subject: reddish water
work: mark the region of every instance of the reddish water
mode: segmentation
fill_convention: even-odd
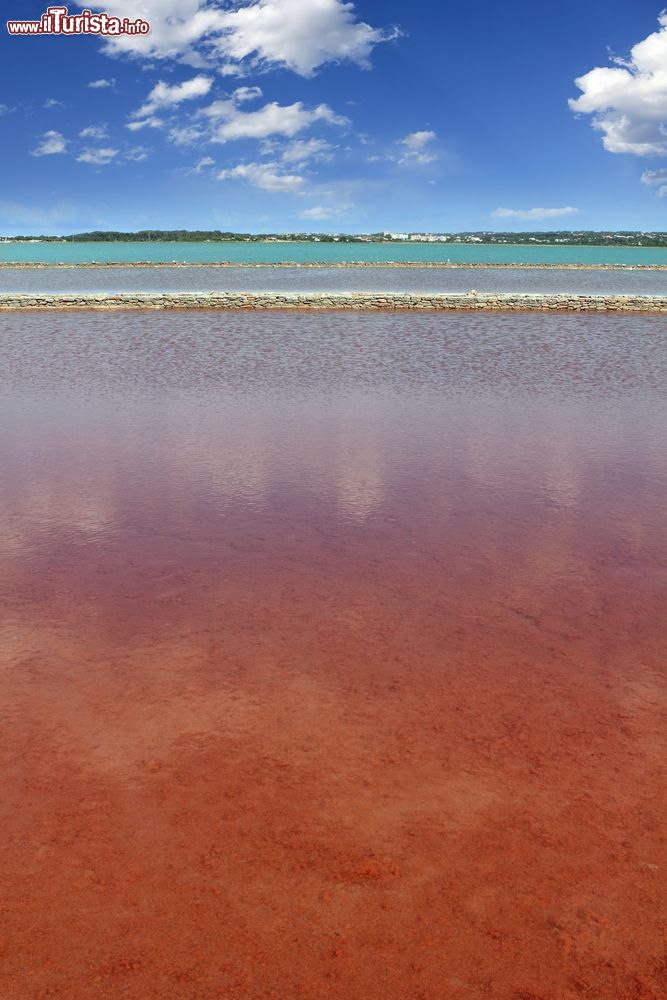
[[[667,570],[667,329],[660,317],[499,316],[117,315],[5,316],[0,331],[0,633],[1,797],[0,996],[5,1000],[265,1000],[661,1000],[667,993]]]

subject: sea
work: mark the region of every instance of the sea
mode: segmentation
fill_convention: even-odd
[[[342,264],[361,263],[385,263],[530,264],[605,265],[629,267],[667,265],[667,248],[599,246],[557,246],[397,242],[385,243],[243,242],[202,242],[196,243],[170,242],[88,242],[84,243],[18,242],[0,242],[0,263],[82,264],[87,263],[133,263],[137,262],[195,264],[228,262],[232,263],[265,264],[289,262],[297,264],[320,263]]]

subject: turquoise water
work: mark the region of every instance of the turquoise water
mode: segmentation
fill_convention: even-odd
[[[389,244],[299,243],[170,243],[148,242],[144,243],[0,243],[0,262],[68,263],[73,264],[96,262],[107,263],[155,262],[182,263],[232,262],[238,263],[315,262],[341,263],[348,262],[408,262],[497,263],[556,264],[667,265],[667,249],[620,247],[558,247],[470,244],[439,244],[393,243]]]

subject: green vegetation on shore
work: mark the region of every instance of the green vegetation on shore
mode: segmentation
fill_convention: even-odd
[[[426,233],[395,233],[347,234],[314,233],[254,234],[213,231],[161,230],[145,230],[136,232],[94,231],[62,236],[22,236],[0,237],[0,242],[62,242],[75,243],[98,242],[251,242],[378,243],[396,242],[405,243],[497,244],[554,246],[558,245],[571,246],[667,247],[667,232],[608,231],[498,232]]]

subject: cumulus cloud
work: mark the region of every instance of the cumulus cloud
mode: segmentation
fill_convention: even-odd
[[[411,132],[398,142],[406,149],[398,159],[399,164],[418,166],[429,164],[437,159],[437,154],[428,148],[437,138],[436,132],[428,130]]]
[[[140,5],[134,0],[94,0],[88,6],[90,10],[106,11],[109,15],[133,20],[139,15],[151,24],[151,32],[144,36],[123,35],[107,38],[105,45],[106,52],[113,55],[126,54],[137,57],[170,58],[187,58],[193,54],[195,46],[209,35],[216,26],[220,10],[206,0],[141,0]]]
[[[49,109],[57,107],[64,107],[63,102],[53,98],[47,98],[43,106],[45,109]]]
[[[223,33],[216,38],[215,49],[227,60],[239,65],[248,60],[253,64],[286,66],[303,76],[311,76],[317,67],[329,62],[350,61],[366,67],[374,46],[392,36],[365,23],[356,20],[353,4],[334,0],[309,0],[308,4],[300,0],[259,0],[259,2],[243,5],[223,15]]]
[[[68,142],[60,132],[54,130],[50,130],[43,134],[41,143],[32,151],[32,155],[37,157],[49,155],[65,153],[67,148]]]
[[[234,179],[240,179],[245,180],[259,189],[270,192],[298,192],[305,182],[301,175],[281,173],[280,164],[270,162],[262,163],[256,163],[239,164],[234,167],[222,170],[216,175],[219,180]]]
[[[667,169],[657,170],[645,171],[641,177],[641,181],[646,185],[656,188],[657,197],[667,197]]]
[[[497,208],[491,213],[494,218],[510,218],[529,221],[536,221],[554,218],[564,217],[578,213],[580,209],[566,205],[565,207],[547,208],[538,207],[527,209]]]
[[[79,132],[79,137],[86,138],[97,140],[102,140],[108,137],[107,125],[99,125],[97,126],[90,126],[85,128]]]
[[[570,108],[577,113],[592,114],[592,126],[603,134],[603,146],[611,153],[627,153],[639,156],[667,156],[667,10],[659,16],[660,29],[632,47],[628,60],[614,60],[615,66],[596,67],[575,81],[582,94],[569,102]]]
[[[339,0],[245,0],[223,7],[209,0],[143,0],[138,9],[135,0],[96,0],[89,7],[121,17],[135,18],[139,12],[151,25],[151,33],[143,36],[125,35],[107,39],[107,51],[141,57],[176,58],[194,65],[218,65],[226,73],[244,72],[246,68],[262,69],[279,66],[286,67],[303,76],[311,76],[317,68],[327,63],[349,61],[367,67],[374,46],[399,35],[397,28],[385,31],[358,20],[353,3]]]
[[[198,75],[179,84],[169,85],[160,80],[151,90],[144,104],[131,115],[135,119],[151,118],[158,109],[170,108],[180,104],[185,101],[204,96],[208,93],[212,85],[212,78],[202,75]]]
[[[86,149],[77,156],[77,161],[99,166],[108,165],[118,154],[118,149],[108,147],[104,148]]]
[[[330,158],[332,147],[326,140],[319,138],[311,138],[306,140],[300,139],[293,140],[285,145],[281,152],[281,158],[284,162],[292,164],[306,163],[311,160],[322,160]]]
[[[115,85],[115,78],[111,78],[107,79],[103,78],[91,81],[87,84],[87,87],[94,89],[113,88]]]
[[[224,143],[239,139],[264,139],[271,136],[282,135],[291,138],[317,122],[323,122],[336,125],[347,125],[349,120],[341,116],[336,115],[328,105],[321,104],[311,109],[306,108],[302,102],[297,102],[284,106],[272,101],[256,111],[243,112],[231,101],[217,101],[199,112],[200,116],[206,117],[216,123],[211,138],[213,142]]]

